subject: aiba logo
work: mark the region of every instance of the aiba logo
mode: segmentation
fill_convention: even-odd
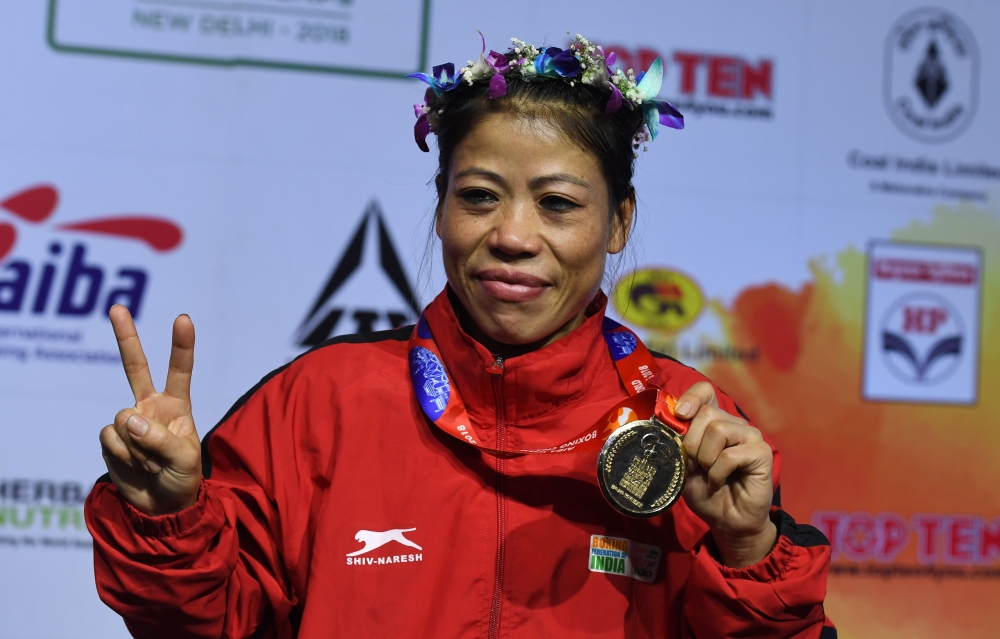
[[[615,309],[625,321],[638,326],[672,333],[684,329],[697,319],[704,307],[704,298],[700,289],[693,279],[678,271],[664,268],[643,268],[623,277],[613,291],[612,299]]]
[[[633,50],[619,45],[612,45],[604,48],[616,55],[618,67],[624,70],[631,68],[637,73],[648,68],[657,57],[662,58],[664,65],[664,84],[674,105],[685,114],[729,116],[762,119],[771,119],[774,93],[774,61],[769,57],[752,58],[730,53],[710,53],[676,49],[671,55],[665,55],[655,49],[642,47]]]
[[[882,351],[886,366],[891,372],[904,381],[919,384],[933,384],[947,379],[957,367],[963,352],[963,324],[958,310],[941,296],[930,293],[922,292],[905,296],[889,309],[883,321],[882,332]]]
[[[420,307],[392,241],[379,204],[373,200],[365,211],[347,247],[300,327],[296,339],[300,346],[309,347],[314,346],[333,336],[346,333],[369,333],[377,330],[394,328],[415,321],[420,313]],[[371,258],[377,253],[377,265]]]
[[[0,207],[11,217],[10,221],[0,221],[0,313],[16,313],[40,316],[50,314],[62,317],[88,317],[99,311],[105,313],[115,304],[121,304],[129,308],[134,316],[138,316],[149,278],[147,271],[139,266],[126,266],[116,269],[105,268],[88,254],[87,236],[101,236],[140,241],[158,252],[171,251],[180,245],[183,235],[180,227],[171,221],[150,216],[122,215],[65,223],[51,228],[58,232],[69,231],[74,239],[64,239],[60,232],[48,245],[46,254],[33,260],[12,255],[18,241],[18,224],[38,225],[47,222],[56,210],[59,200],[58,190],[50,185],[40,185],[25,189],[2,200]]]
[[[906,14],[893,27],[887,39],[885,54],[884,101],[890,116],[896,125],[907,135],[922,142],[939,143],[951,140],[962,134],[972,121],[977,107],[979,63],[977,46],[971,31],[957,16],[941,9],[921,8]]]

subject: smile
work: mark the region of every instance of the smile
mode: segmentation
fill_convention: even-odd
[[[473,278],[478,281],[486,293],[498,301],[509,302],[524,302],[536,299],[542,295],[551,285],[548,281],[533,275],[519,271],[503,269],[486,269],[476,273]]]

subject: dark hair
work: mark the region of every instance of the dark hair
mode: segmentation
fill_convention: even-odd
[[[480,121],[493,114],[506,113],[533,119],[540,118],[549,121],[576,143],[596,156],[607,184],[612,219],[621,215],[621,203],[633,196],[632,181],[635,157],[633,138],[643,124],[641,111],[626,104],[610,117],[604,115],[610,92],[577,81],[573,86],[562,80],[527,81],[514,77],[507,79],[507,95],[494,99],[489,99],[487,83],[463,84],[446,95],[436,128],[439,157],[438,174],[435,179],[440,204],[447,188],[447,178],[455,149]]]

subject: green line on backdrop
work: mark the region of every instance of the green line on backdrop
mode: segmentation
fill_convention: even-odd
[[[429,45],[430,0],[417,0],[422,3],[419,47],[417,63],[413,69],[395,71],[387,70],[379,70],[301,63],[279,62],[238,57],[228,58],[216,58],[171,54],[150,53],[146,52],[64,44],[57,42],[55,34],[56,26],[57,0],[49,0],[48,9],[46,41],[52,49],[61,52],[164,62],[171,62],[230,68],[241,66],[285,70],[338,74],[386,79],[404,79],[407,74],[425,70]],[[248,4],[244,3],[205,2],[197,4],[217,4],[221,5]]]

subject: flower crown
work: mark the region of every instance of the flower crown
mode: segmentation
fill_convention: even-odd
[[[605,53],[602,47],[594,45],[578,34],[568,50],[552,47],[542,49],[514,38],[512,46],[505,55],[492,50],[486,55],[485,39],[480,31],[483,45],[479,59],[455,72],[455,64],[447,63],[433,67],[432,74],[414,73],[405,77],[419,79],[429,85],[422,104],[413,105],[417,119],[414,129],[416,144],[425,152],[429,151],[426,141],[427,134],[436,132],[446,95],[464,82],[470,85],[489,80],[488,97],[492,100],[507,94],[507,78],[516,77],[526,81],[563,80],[574,86],[577,82],[605,89],[610,93],[604,116],[609,117],[624,106],[631,109],[641,109],[644,123],[633,139],[633,148],[637,149],[647,141],[655,139],[660,124],[676,129],[684,129],[684,120],[680,112],[666,101],[655,99],[662,85],[663,65],[660,58],[656,58],[648,70],[636,75],[632,69],[610,71],[616,60],[615,52]]]

